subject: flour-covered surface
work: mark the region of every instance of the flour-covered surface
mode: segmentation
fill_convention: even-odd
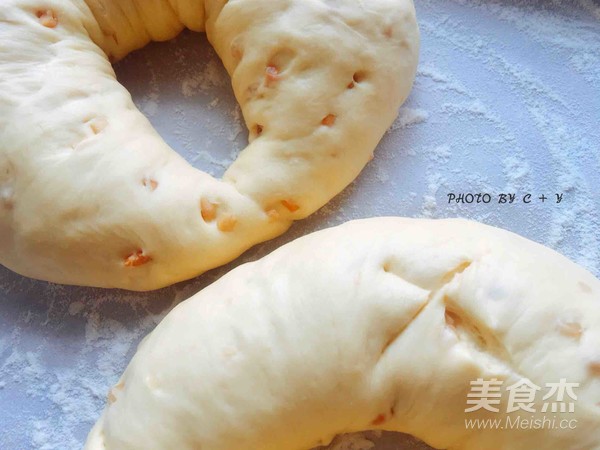
[[[177,286],[146,294],[53,285],[25,279],[0,267],[0,449],[79,449],[104,404],[108,387],[116,382],[142,337],[174,306],[243,261],[254,260],[300,235],[355,218],[385,215],[421,217],[467,217],[511,230],[561,251],[600,277],[600,6],[595,0],[561,1],[468,1],[416,0],[422,35],[421,63],[414,89],[395,123],[376,151],[376,157],[354,184],[314,216],[295,225],[286,235],[253,249],[234,263]],[[120,79],[131,91],[136,102],[169,143],[195,166],[220,176],[246,143],[246,131],[226,74],[203,36],[186,33],[173,42],[152,45],[130,56],[116,68]],[[407,449],[425,448],[414,440],[394,434],[373,432],[336,439],[332,450]],[[489,193],[493,200],[486,204],[448,204],[448,193]],[[497,204],[500,193],[516,193],[514,204]],[[532,194],[529,205],[521,201],[525,194]],[[556,204],[556,194],[562,194],[562,202]],[[549,198],[543,203],[537,198],[542,195]]]

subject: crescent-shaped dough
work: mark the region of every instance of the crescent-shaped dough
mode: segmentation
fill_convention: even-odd
[[[411,433],[437,448],[484,450],[513,449],[567,450],[600,449],[600,280],[552,250],[505,231],[465,220],[427,220],[380,218],[352,222],[298,239],[258,261],[240,266],[173,310],[143,342],[118,384],[110,391],[108,407],[88,438],[86,450],[229,450],[233,449],[298,450],[329,442],[335,434],[375,428]],[[506,385],[525,379],[545,389],[545,383],[579,383],[574,413],[548,413],[549,418],[576,420],[576,429],[466,429],[464,419],[505,418],[503,405],[499,414],[481,410],[465,413],[470,380],[499,378]],[[510,414],[541,419],[542,391],[535,400],[536,414],[520,411]]]
[[[252,245],[283,233],[293,221],[308,216],[338,193],[358,175],[407,96],[415,74],[418,50],[418,32],[412,0],[2,0],[0,11],[0,263],[23,275],[61,283],[150,290],[192,277],[232,259]],[[249,143],[220,181],[193,168],[170,148],[135,107],[127,90],[117,82],[109,60],[115,61],[152,40],[173,39],[184,27],[206,32],[232,78],[233,89],[250,132]]]

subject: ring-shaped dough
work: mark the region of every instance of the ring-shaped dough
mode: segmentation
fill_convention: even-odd
[[[437,448],[460,450],[600,450],[600,280],[558,253],[509,232],[463,220],[427,220],[380,218],[352,222],[306,236],[282,247],[257,262],[242,265],[175,308],[142,343],[118,384],[110,391],[108,407],[88,438],[86,450],[232,450],[300,450],[327,443],[337,433],[377,428],[411,433]],[[545,389],[545,383],[578,383],[574,412],[543,414],[543,390],[533,402],[535,413],[518,410],[510,414],[513,422],[519,414],[526,418],[575,421],[576,427],[505,429],[465,427],[465,419],[505,419],[508,395],[503,395],[498,414],[482,409],[465,414],[471,381],[501,379],[505,387],[525,379]]]
[[[337,194],[359,174],[411,88],[417,62],[418,32],[412,0],[3,0],[0,10],[0,263],[23,275],[61,283],[148,290],[186,279],[233,259],[250,246],[283,233],[294,220],[305,218]],[[228,70],[250,134],[249,143],[220,181],[191,167],[164,142],[132,102],[129,93],[117,81],[109,60],[115,61],[152,40],[173,39],[184,27],[205,32]]]

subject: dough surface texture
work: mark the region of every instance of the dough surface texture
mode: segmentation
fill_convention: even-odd
[[[23,275],[60,283],[144,290],[155,289],[192,277],[231,260],[255,244],[282,234],[293,222],[314,212],[349,184],[368,162],[376,145],[392,123],[413,82],[418,58],[419,37],[412,0],[2,0],[0,11],[0,263]],[[164,142],[134,105],[128,91],[117,82],[111,63],[152,41],[172,39],[184,28],[206,32],[232,79],[233,88],[249,131],[249,144],[219,181],[191,166]]]
[[[461,450],[567,450],[600,449],[600,281],[584,269],[550,249],[503,230],[468,221],[379,218],[351,222],[297,239],[255,262],[242,265],[175,308],[142,343],[118,384],[110,390],[107,408],[89,436],[85,450],[229,450],[233,449],[300,450],[327,443],[338,433],[372,429],[394,430],[413,434],[434,447]],[[496,414],[483,409],[465,413],[471,380],[498,378],[507,386],[525,379],[542,388],[533,402],[535,413],[516,411],[509,417],[542,418],[542,399],[546,384],[564,380],[578,384],[574,412],[547,414],[557,420],[576,420],[576,429],[466,429],[464,419],[506,419],[506,394]]]

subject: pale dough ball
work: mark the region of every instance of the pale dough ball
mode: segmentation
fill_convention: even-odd
[[[242,265],[174,309],[142,343],[118,384],[110,391],[107,409],[89,436],[86,450],[198,450],[260,449],[265,450],[300,450],[327,443],[337,434],[369,429],[383,429],[413,434],[433,447],[460,450],[575,450],[600,448],[600,280],[556,252],[511,233],[470,221],[381,218],[356,221],[300,238],[256,262]],[[505,392],[497,414],[482,408],[465,414],[470,383],[478,379],[502,381],[505,388],[523,380],[543,388],[532,402],[535,413],[518,411],[506,414],[508,396]],[[575,429],[466,429],[464,419],[515,419],[520,414],[525,418],[576,421]],[[542,412],[547,383],[561,382],[577,383],[573,412]]]
[[[393,121],[412,84],[417,64],[419,39],[412,0],[251,0],[3,0],[0,10],[0,134],[0,263],[23,275],[61,283],[144,290],[154,289],[194,276],[229,261],[253,245],[283,233],[293,222],[314,212],[349,184],[368,162],[377,143]],[[249,144],[220,181],[192,167],[164,142],[143,115],[135,107],[128,92],[117,81],[109,60],[115,61],[150,41],[173,38],[185,27],[206,32],[232,78],[232,86],[249,130]]]

